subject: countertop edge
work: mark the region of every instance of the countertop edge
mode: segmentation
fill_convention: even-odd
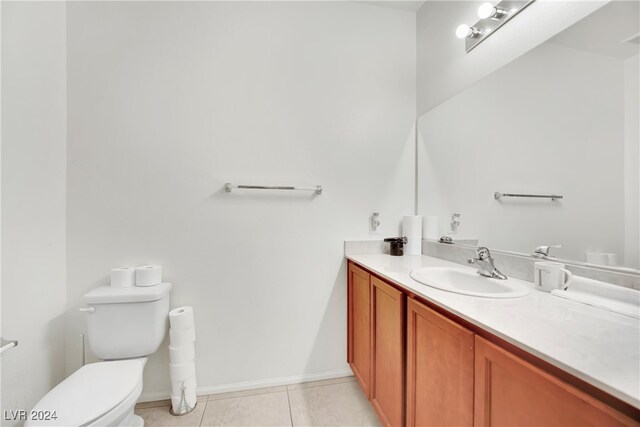
[[[503,340],[528,353],[554,366],[612,396],[636,408],[640,409],[640,397],[635,397],[624,392],[591,376],[544,353],[539,351],[520,341],[485,324],[471,316],[451,307],[435,298],[421,293],[414,288],[386,274],[375,267],[356,258],[365,254],[344,255],[344,258],[370,271],[401,288],[426,300],[444,310]],[[441,262],[454,265],[452,262],[422,255],[423,257],[432,258]],[[421,285],[417,281],[416,284]]]

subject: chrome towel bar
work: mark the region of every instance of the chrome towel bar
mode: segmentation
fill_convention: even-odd
[[[5,340],[4,338],[0,338],[0,354],[11,348],[15,347],[19,344],[17,340]]]
[[[318,195],[323,193],[323,188],[320,184],[314,187],[305,187],[283,186],[270,186],[248,185],[235,185],[230,183],[226,183],[224,187],[226,192],[230,192],[234,189],[246,189],[269,190],[296,190],[313,191]]]
[[[545,198],[553,200],[563,199],[563,195],[544,195],[530,194],[526,194],[508,193],[494,192],[494,199],[498,200],[503,197],[511,197],[534,198]]]

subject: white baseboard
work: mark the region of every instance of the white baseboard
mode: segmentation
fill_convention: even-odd
[[[337,378],[353,375],[351,369],[347,368],[319,373],[305,374],[293,376],[267,379],[235,383],[216,386],[199,386],[197,389],[197,396],[254,389],[284,385],[295,384],[305,382],[314,381]],[[158,392],[143,392],[137,402],[147,402],[161,400],[170,399],[170,390]]]

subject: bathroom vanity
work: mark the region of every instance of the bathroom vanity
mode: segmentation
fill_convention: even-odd
[[[533,289],[527,296],[510,299],[481,298],[456,294],[427,286],[412,280],[409,273],[416,268],[460,266],[443,260],[426,256],[394,257],[384,254],[348,255],[348,361],[362,389],[385,426],[586,426],[640,426],[639,328],[637,319],[563,300]]]

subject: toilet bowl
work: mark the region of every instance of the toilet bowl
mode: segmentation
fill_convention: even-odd
[[[47,393],[30,412],[25,426],[63,426],[67,427],[102,426],[142,427],[144,423],[142,418],[134,414],[134,407],[143,389],[143,372],[148,356],[156,352],[166,335],[168,322],[170,283],[163,283],[154,286],[144,287],[114,288],[102,286],[86,294],[83,299],[90,307],[81,309],[87,313],[89,344],[95,356],[105,361],[83,366]]]
[[[142,374],[148,358],[137,358],[128,360],[101,362],[89,364],[82,367],[54,388],[39,401],[30,413],[31,419],[26,422],[24,426],[129,426],[143,426],[144,422],[140,417],[134,414],[134,407],[142,389]]]

